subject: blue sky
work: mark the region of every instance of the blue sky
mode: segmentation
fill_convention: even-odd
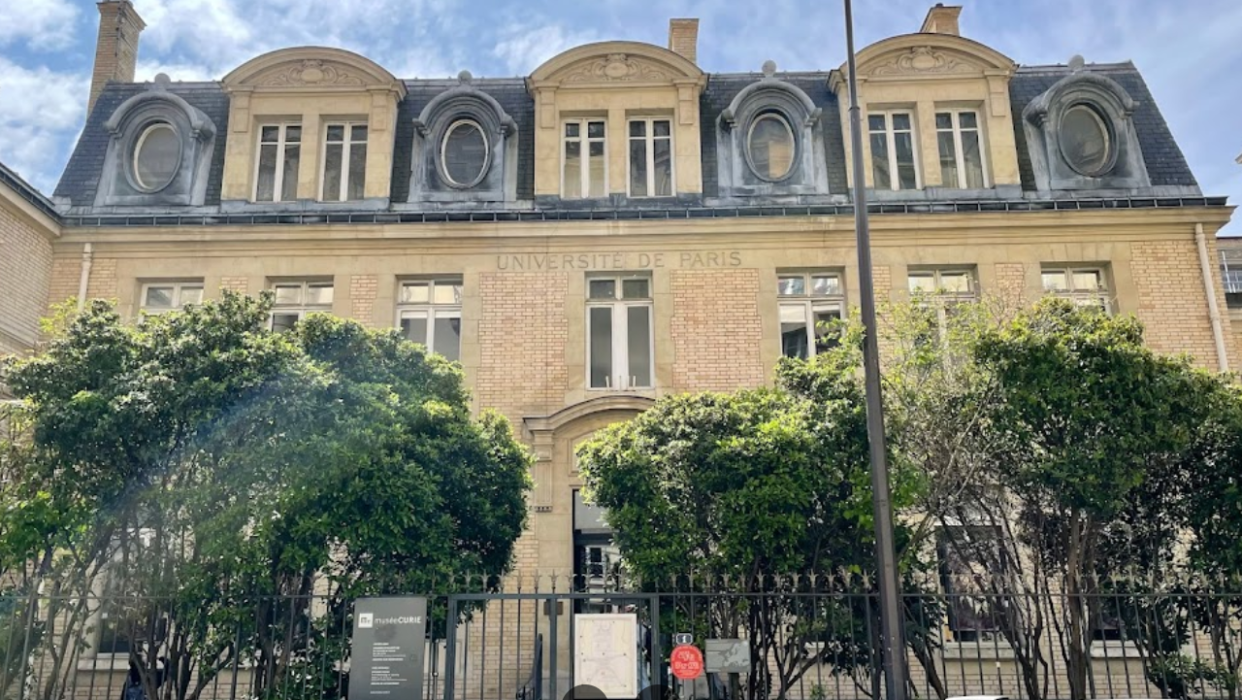
[[[401,77],[447,77],[467,68],[477,76],[524,76],[544,60],[573,45],[604,39],[630,39],[665,44],[668,17],[700,17],[699,64],[707,71],[756,71],[767,58],[788,70],[831,69],[845,59],[840,3],[835,0],[669,0],[652,4],[630,0],[533,0],[489,3],[463,0],[133,0],[148,25],[140,43],[138,80],[166,71],[174,80],[217,79],[252,56],[280,47],[311,44],[343,47],[367,55]],[[1242,202],[1242,166],[1234,161],[1242,152],[1242,1],[1230,0],[963,0],[962,32],[1026,64],[1063,63],[1075,53],[1097,62],[1132,60],[1139,66],[1205,192]],[[47,193],[54,187],[83,122],[98,19],[93,0],[0,0],[0,159]],[[887,36],[917,30],[932,0],[855,0],[856,35],[860,47]],[[1242,235],[1242,225],[1235,223],[1230,232]]]

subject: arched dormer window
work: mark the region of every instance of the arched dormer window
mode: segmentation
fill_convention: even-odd
[[[205,114],[169,90],[169,79],[161,73],[148,90],[132,97],[120,105],[105,124],[110,136],[103,173],[96,196],[96,206],[189,206],[204,204],[211,157],[217,128]]]
[[[1107,76],[1085,71],[1081,56],[1070,61],[1071,73],[1027,105],[1023,112],[1023,125],[1038,190],[1132,189],[1149,187],[1150,183],[1133,120],[1136,104],[1123,87]]]
[[[517,129],[514,121],[494,98],[475,86],[469,72],[463,71],[459,76],[459,84],[435,97],[424,107],[415,123],[415,139],[409,202],[429,201],[448,202],[499,202],[516,200]]]
[[[742,89],[719,117],[717,126],[718,174],[721,197],[739,197],[781,195],[829,194],[822,135],[817,127],[822,112],[802,89],[775,77],[775,65],[770,61],[764,64],[764,77]]]

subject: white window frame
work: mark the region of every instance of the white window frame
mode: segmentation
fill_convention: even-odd
[[[414,318],[413,314],[425,313],[426,325],[426,347],[429,351],[444,354],[437,349],[435,335],[435,319],[440,318],[455,318],[460,322],[462,318],[462,305],[460,295],[455,303],[436,303],[435,298],[436,285],[448,285],[463,288],[462,277],[441,276],[425,278],[412,278],[400,280],[398,287],[398,302],[396,312],[396,328],[401,331],[401,322],[407,318]],[[402,302],[403,292],[406,285],[425,284],[428,289],[428,302]],[[457,355],[460,359],[461,338],[459,333]]]
[[[370,130],[367,120],[333,120],[325,123],[323,128],[320,174],[320,201],[340,202],[357,201],[348,199],[351,152],[354,145],[360,144],[369,147]],[[344,140],[340,143],[342,147],[341,174],[338,198],[330,200],[326,199],[324,189],[326,185],[328,140],[328,129],[335,126],[344,126]],[[367,127],[367,138],[358,142],[353,139],[352,133],[355,126]],[[365,190],[365,165],[364,163],[363,184]],[[336,145],[335,141],[330,145]]]
[[[1112,293],[1107,267],[1099,265],[1045,264],[1041,266],[1041,284],[1045,294],[1050,294],[1071,300],[1077,306],[1094,308],[1101,307],[1106,314],[1113,313]],[[1093,273],[1098,275],[1101,287],[1095,290],[1077,289],[1073,278],[1076,273]],[[1066,275],[1068,289],[1060,290],[1048,288],[1043,282],[1043,276],[1048,273],[1061,273]]]
[[[911,268],[907,270],[907,289],[911,295],[915,295],[916,291],[910,290],[909,280],[916,277],[931,277],[935,284],[932,292],[918,293],[918,300],[933,309],[937,316],[937,326],[942,340],[946,340],[946,332],[948,328],[948,309],[955,304],[972,303],[979,299],[979,290],[977,272],[972,266],[945,266],[936,267]],[[943,275],[965,275],[969,285],[968,292],[954,292],[945,290],[941,286],[940,281]]]
[[[626,156],[627,172],[626,176],[627,196],[638,198],[649,198],[672,197],[677,195],[675,162],[676,157],[673,135],[674,122],[671,116],[653,116],[651,117],[633,117],[627,120],[627,147]],[[670,193],[666,195],[655,194],[655,166],[654,147],[656,140],[667,140],[669,144],[670,164]],[[643,141],[645,145],[647,184],[646,195],[634,195],[631,190],[632,180],[632,156],[628,147],[635,141]],[[654,136],[654,126],[655,122],[666,122],[669,126],[669,136]],[[643,137],[636,137],[629,134],[630,125],[637,122],[645,124]]]
[[[912,109],[895,109],[893,110],[868,110],[867,116],[885,116],[885,135],[889,165],[890,187],[883,188],[876,182],[872,183],[874,189],[887,189],[894,191],[901,191],[895,142],[896,131],[893,125],[893,115],[909,116],[910,122],[910,132],[915,182],[915,191],[924,187],[923,181],[917,117],[916,112]],[[871,136],[878,132],[872,130],[868,118],[867,127],[867,148],[869,152]],[[869,170],[874,177],[874,155],[869,153]],[[899,133],[905,133],[904,129]]]
[[[942,157],[939,153],[939,133],[953,133],[958,184],[942,183],[944,187],[968,188],[962,136],[963,131],[971,131],[975,133],[979,142],[980,162],[984,189],[991,188],[987,150],[984,139],[982,114],[976,109],[969,109],[944,108],[937,109],[934,115],[934,119],[942,114],[948,114],[951,119],[951,127],[947,129],[936,128],[938,157]],[[964,113],[974,114],[976,118],[976,128],[962,128],[959,116]]]
[[[186,302],[182,300],[184,291],[194,289],[199,290],[199,300],[191,303],[201,303],[205,289],[204,282],[201,278],[196,280],[172,281],[155,281],[143,283],[140,288],[139,302],[141,311],[152,314],[181,310]],[[146,302],[148,290],[152,288],[172,288],[172,305],[166,307],[149,307]]]
[[[269,318],[269,329],[275,330],[274,322],[277,315],[296,315],[298,323],[309,313],[330,313],[335,299],[334,279],[305,279],[291,280],[275,280],[270,283],[270,288],[274,294],[277,288],[299,286],[301,290],[301,302],[297,304],[273,305]],[[312,288],[327,288],[333,291],[332,297],[333,301],[323,304],[312,304],[306,303],[306,296],[307,290]]]
[[[282,199],[285,156],[287,143],[286,137],[288,128],[293,127],[302,128],[302,121],[289,121],[287,122],[276,122],[260,123],[257,128],[256,141],[257,145],[254,155],[254,165],[252,197],[252,201],[266,203],[278,203],[286,201]],[[278,127],[277,152],[276,164],[273,182],[273,198],[269,200],[258,200],[259,174],[261,167],[263,142],[263,131],[264,127]],[[303,132],[297,142],[300,150],[299,157],[299,170],[305,154],[305,133]]]
[[[590,195],[590,144],[596,142],[603,143],[604,173],[603,191],[605,198],[609,193],[609,152],[608,143],[609,125],[606,117],[581,117],[583,118],[567,119],[562,121],[560,133],[560,147],[561,161],[560,165],[561,193],[565,197],[565,167],[567,160],[567,146],[571,141],[580,143],[581,165],[579,174],[580,182],[580,199],[593,199]],[[589,124],[595,122],[602,123],[604,127],[604,137],[588,137]],[[566,136],[564,127],[569,124],[578,124],[580,134],[575,138]]]
[[[651,276],[639,274],[618,274],[614,275],[591,275],[586,278],[586,311],[585,315],[586,337],[586,356],[585,381],[588,389],[600,391],[610,391],[654,388],[656,380],[655,373],[654,302]],[[611,331],[612,367],[605,386],[592,386],[591,381],[592,335],[591,328],[591,311],[595,308],[611,308]],[[650,365],[648,369],[651,383],[647,385],[636,384],[635,377],[628,376],[629,360],[629,323],[628,310],[632,307],[647,307],[648,333]],[[591,299],[590,294],[591,281],[613,280],[618,297],[611,299]],[[647,281],[648,297],[627,299],[623,295],[623,281],[639,279]]]
[[[837,270],[815,270],[811,271],[781,271],[777,273],[778,322],[778,349],[782,357],[790,357],[784,354],[784,333],[779,331],[781,320],[781,310],[785,308],[800,308],[807,333],[807,359],[814,358],[818,353],[816,329],[817,322],[816,315],[822,312],[836,312],[838,319],[844,319],[846,314],[845,294],[843,274]],[[832,277],[836,279],[839,292],[835,294],[813,294],[813,279],[818,277]],[[798,295],[780,293],[780,282],[783,278],[802,277],[804,294]]]

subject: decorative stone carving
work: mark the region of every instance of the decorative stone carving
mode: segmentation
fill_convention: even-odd
[[[870,70],[868,74],[876,76],[923,74],[972,74],[980,72],[980,68],[970,63],[959,60],[945,53],[928,46],[919,46],[908,50],[880,63]]]
[[[347,68],[333,63],[316,59],[307,59],[296,63],[276,67],[255,80],[256,85],[262,87],[307,87],[330,86],[361,87],[367,85],[364,79]]]
[[[675,76],[667,69],[652,62],[622,53],[614,53],[603,57],[583,62],[566,71],[562,79],[563,84],[574,84],[604,82],[671,82]]]

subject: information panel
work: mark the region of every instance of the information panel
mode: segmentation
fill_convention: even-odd
[[[356,602],[351,647],[351,661],[349,687],[349,700],[422,700],[424,657],[427,623],[427,599],[419,597],[362,598]]]

